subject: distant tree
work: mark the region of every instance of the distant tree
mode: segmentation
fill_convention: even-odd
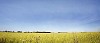
[[[6,29],[4,32],[8,32]]]
[[[14,32],[13,30],[12,32]]]
[[[18,33],[22,33],[22,31],[17,31]]]

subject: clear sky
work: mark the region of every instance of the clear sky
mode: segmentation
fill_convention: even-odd
[[[100,1],[98,0],[0,0],[0,30],[12,30],[16,31],[20,30],[25,31],[55,31],[53,32],[58,31],[74,32],[80,31],[78,32],[85,31],[100,31]]]

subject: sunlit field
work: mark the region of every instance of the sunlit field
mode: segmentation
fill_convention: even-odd
[[[100,43],[100,32],[86,32],[80,33],[82,32],[72,33],[16,33],[4,32],[0,32],[0,43]]]

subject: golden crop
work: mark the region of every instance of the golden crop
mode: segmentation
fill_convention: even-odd
[[[0,43],[100,43],[100,32],[93,32],[79,33],[10,33],[4,32],[0,32]]]

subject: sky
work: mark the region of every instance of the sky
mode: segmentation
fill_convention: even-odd
[[[97,32],[99,31],[100,33],[100,3],[99,3],[100,1],[98,0],[0,0],[0,28],[1,32],[3,30],[20,31],[18,30],[23,31],[44,31],[59,32],[57,31],[64,32]]]

